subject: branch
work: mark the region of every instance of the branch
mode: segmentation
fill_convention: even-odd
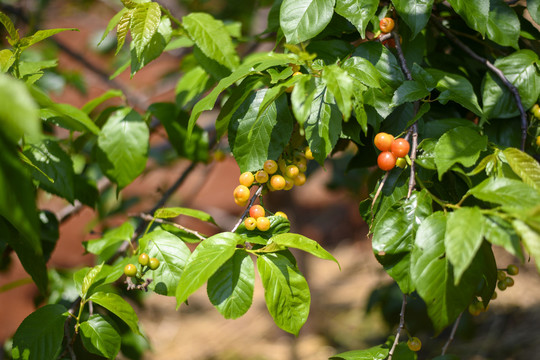
[[[147,222],[154,222],[162,224],[167,224],[175,227],[188,233],[192,234],[201,240],[201,241],[206,239],[206,237],[202,235],[197,231],[187,228],[177,223],[171,221],[167,221],[159,218],[154,218],[152,215],[144,213],[139,213],[141,214],[134,215],[146,221]]]
[[[511,93],[513,96],[520,113],[521,123],[521,150],[524,151],[525,147],[528,126],[527,115],[523,107],[519,91],[506,77],[503,72],[488,60],[476,54],[475,52],[462,42],[432,14],[431,17],[433,24],[445,34],[447,38],[459,47],[470,56],[477,61],[482,63],[501,80]]]
[[[388,359],[389,360],[391,360],[394,353],[395,349],[399,342],[399,338],[402,330],[404,329],[405,325],[405,311],[407,300],[406,296],[407,295],[403,294],[403,300],[401,309],[400,314],[400,321],[394,342],[389,352]]]
[[[454,324],[452,328],[451,333],[448,340],[442,349],[442,351],[441,355],[445,355],[446,351],[450,344],[454,339],[455,334],[461,318],[463,314],[463,313],[464,312],[460,313]]]

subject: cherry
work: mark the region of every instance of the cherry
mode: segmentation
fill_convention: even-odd
[[[383,151],[385,152],[380,153],[378,157],[377,161],[379,168],[385,171],[389,171],[393,169],[395,167],[396,163],[396,157],[392,152],[388,151]]]
[[[394,141],[394,139],[393,135],[387,133],[381,132],[376,135],[374,139],[374,143],[377,148],[382,151],[389,151],[391,150],[391,146]]]
[[[506,286],[506,287],[510,287],[514,286],[514,282],[513,278],[509,277],[507,277],[503,280]]]
[[[149,265],[148,264],[149,260],[149,256],[145,253],[143,253],[139,255],[138,260],[139,264],[143,266]]]
[[[233,193],[235,200],[237,200],[241,203],[249,200],[250,196],[250,191],[248,187],[244,185],[238,185],[235,189]]]
[[[306,175],[303,173],[299,173],[297,177],[294,180],[294,184],[297,186],[301,186],[305,184],[306,180]]]
[[[380,26],[381,32],[386,33],[387,33],[391,32],[394,28],[395,24],[393,19],[388,17],[384,17],[386,18],[381,19],[379,24]]]
[[[405,168],[405,167],[407,164],[406,159],[402,157],[399,157],[396,161],[396,166],[397,166],[401,168]]]
[[[265,216],[265,212],[264,208],[260,205],[252,205],[249,211],[250,216],[254,218],[255,219]]]
[[[135,276],[137,273],[137,269],[135,265],[131,264],[127,264],[124,268],[124,273],[126,276],[131,277]]]
[[[532,107],[531,111],[532,110],[534,116],[538,119],[540,119],[540,105],[538,104],[536,104]]]
[[[149,263],[148,265],[151,270],[155,270],[159,267],[160,263],[158,259],[156,258],[151,258],[149,259]]]
[[[506,273],[504,271],[500,270],[498,271],[497,272],[497,278],[499,281],[503,281],[506,277]]]
[[[266,183],[268,181],[269,177],[269,176],[267,172],[263,170],[259,170],[255,175],[255,180],[260,184]]]
[[[396,139],[391,145],[391,152],[397,157],[403,158],[404,157],[408,154],[410,147],[409,143],[407,140],[403,139],[399,138],[401,139]]]
[[[540,147],[540,136],[537,136],[536,141],[536,145]]]
[[[285,213],[281,211],[278,211],[273,215],[277,216],[282,217],[286,219],[288,219],[288,217]]]
[[[270,220],[266,217],[263,216],[256,219],[256,226],[258,230],[263,231],[267,231],[270,227]]]
[[[315,159],[314,158],[314,157],[310,148],[308,147],[306,147],[304,151],[306,159],[311,160]]]
[[[497,285],[498,289],[502,291],[506,290],[507,286],[507,285],[504,279],[503,280],[498,282]]]
[[[284,177],[280,175],[273,175],[270,180],[270,183],[273,189],[277,190],[281,190],[285,188],[286,182]]]
[[[240,175],[239,180],[240,184],[245,186],[249,188],[253,183],[255,179],[254,175],[250,172],[245,172]]]
[[[244,224],[247,230],[254,230],[256,227],[256,223],[257,223],[255,218],[253,217],[248,217],[244,220]]]
[[[263,165],[263,169],[269,174],[273,174],[278,170],[278,166],[275,160],[266,160]]]
[[[416,337],[411,337],[407,342],[407,344],[410,350],[416,352],[420,350],[422,345],[420,339]]]
[[[249,200],[241,201],[239,201],[239,200],[235,198],[234,200],[236,204],[242,207],[246,206]]]

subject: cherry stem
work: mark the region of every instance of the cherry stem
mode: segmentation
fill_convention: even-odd
[[[262,184],[257,190],[250,200],[249,203],[239,219],[232,229],[231,232],[235,232],[242,222],[249,212],[249,210],[254,203],[257,198],[261,195],[263,188]]]
[[[495,75],[499,78],[512,94],[520,114],[521,122],[521,151],[525,151],[525,145],[526,141],[528,124],[527,115],[523,106],[519,92],[519,91],[506,77],[503,72],[488,60],[482,57],[477,54],[454,35],[449,29],[444,26],[436,16],[432,14],[431,19],[434,25],[446,35],[448,39],[459,47],[475,60],[482,63]]]
[[[445,355],[446,351],[450,344],[454,339],[455,334],[461,318],[463,314],[463,313],[464,312],[460,313],[453,326],[448,340],[442,349],[442,351],[441,355]]]
[[[402,330],[404,329],[405,325],[405,312],[407,301],[406,294],[403,294],[403,298],[402,305],[400,313],[400,320],[399,324],[393,344],[389,352],[388,359],[389,360],[391,360],[394,353],[395,349],[399,342],[399,338]]]

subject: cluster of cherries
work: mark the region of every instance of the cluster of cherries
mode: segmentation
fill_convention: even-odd
[[[503,291],[510,287],[514,286],[514,279],[508,275],[514,276],[519,274],[519,268],[513,264],[509,264],[506,269],[502,269],[497,271],[497,286],[500,291]],[[488,307],[484,307],[483,301],[475,300],[469,306],[468,310],[471,315],[476,316],[483,312],[488,311]],[[497,298],[497,292],[494,292],[491,299],[494,300]]]
[[[375,146],[381,151],[377,159],[377,161],[379,168],[385,171],[390,171],[396,166],[403,168],[406,164],[405,156],[409,153],[410,145],[408,141],[402,138],[395,139],[392,135],[384,132],[380,132],[375,136],[374,141]]]
[[[159,267],[160,263],[157,258],[150,258],[148,254],[143,253],[138,256],[138,262],[141,266],[141,270],[140,274],[142,275],[148,270],[155,270]],[[132,264],[127,264],[124,268],[125,275],[129,277],[133,277],[137,276],[138,272],[136,265]]]
[[[295,186],[302,186],[306,181],[305,171],[307,170],[307,161],[313,159],[313,155],[310,149],[306,148],[303,152],[298,152],[296,156],[291,160],[286,160],[282,155],[277,162],[274,160],[266,160],[263,165],[263,169],[253,172],[245,172],[240,175],[239,179],[240,185],[237,186],[233,192],[235,203],[241,206],[246,206],[251,196],[250,189],[252,185],[257,184],[265,187],[268,191],[289,190]]]
[[[251,231],[257,229],[261,231],[265,231],[269,230],[270,226],[271,226],[270,221],[266,215],[265,209],[260,205],[252,205],[249,210],[249,217],[245,217],[244,224],[246,229]],[[287,215],[280,211],[279,211],[274,214],[274,216],[279,216],[288,219]]]

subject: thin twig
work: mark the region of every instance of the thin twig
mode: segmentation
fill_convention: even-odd
[[[249,210],[257,198],[261,195],[263,187],[264,186],[260,186],[255,193],[251,198],[248,205],[239,219],[232,229],[231,232],[235,232],[249,212]]]
[[[407,302],[407,299],[405,294],[403,294],[403,298],[402,305],[400,313],[400,321],[393,344],[389,352],[388,356],[388,360],[391,360],[394,353],[394,351],[396,347],[399,342],[399,338],[402,330],[404,329],[405,325],[405,310]]]
[[[459,47],[475,60],[484,64],[491,72],[497,76],[513,95],[515,102],[520,113],[521,123],[521,150],[524,151],[526,142],[528,122],[527,119],[527,115],[524,108],[519,94],[519,90],[507,79],[503,72],[488,60],[482,57],[477,54],[454,35],[449,29],[444,26],[436,16],[432,14],[431,17],[433,24],[445,34],[447,38]]]
[[[201,234],[197,231],[187,228],[177,223],[158,218],[154,218],[151,214],[141,213],[136,215],[138,217],[148,222],[152,221],[156,223],[165,224],[167,224],[175,227],[188,233],[192,234],[201,240],[205,240],[207,238]]]
[[[415,174],[416,168],[416,157],[418,138],[417,121],[411,127],[412,139],[412,143],[410,159],[411,160],[410,175],[409,181],[407,198],[409,199],[416,184],[416,178]]]
[[[453,326],[448,340],[442,349],[442,351],[441,355],[445,355],[446,351],[450,344],[454,339],[455,334],[461,318],[463,314],[463,313],[464,312],[460,313]]]

